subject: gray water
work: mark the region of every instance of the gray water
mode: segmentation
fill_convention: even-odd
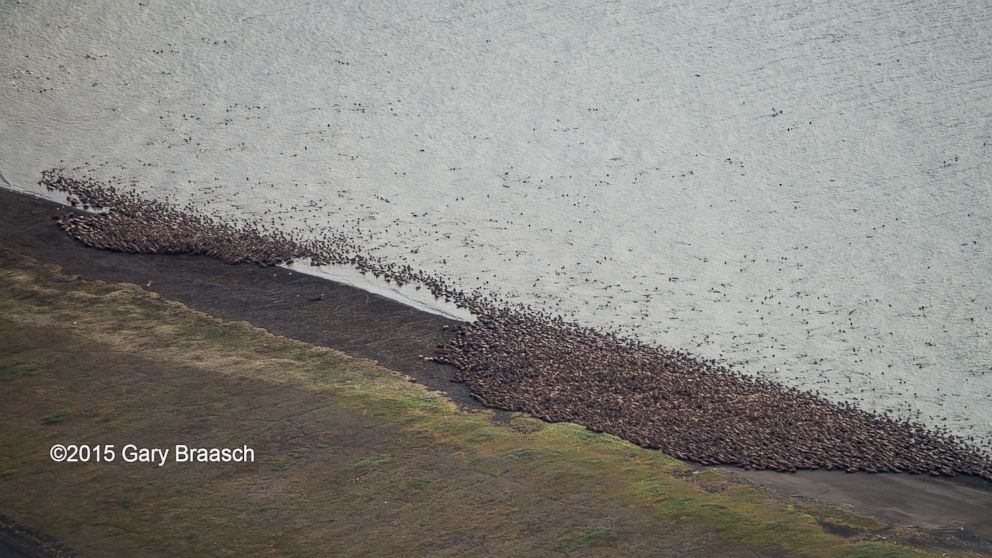
[[[374,254],[450,277],[466,290],[482,286],[514,301],[540,305],[590,325],[621,329],[648,341],[723,360],[739,370],[939,426],[992,445],[992,185],[992,4],[985,2],[753,2],[530,2],[63,2],[0,2],[0,170],[13,185],[35,191],[41,169],[63,165],[102,179],[120,179],[148,195],[314,235],[343,231],[362,239]]]

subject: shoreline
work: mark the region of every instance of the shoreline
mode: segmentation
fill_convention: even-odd
[[[941,552],[976,557],[990,548],[933,531],[900,527],[838,507],[793,499],[731,481],[717,472],[696,470],[663,454],[570,423],[549,424],[520,413],[501,424],[491,411],[460,411],[444,394],[430,391],[404,375],[330,349],[277,336],[247,323],[221,320],[131,284],[90,281],[0,247],[3,357],[3,398],[10,410],[2,419],[12,450],[0,464],[8,497],[3,499],[4,513],[66,542],[83,555],[199,555],[212,550],[232,555],[307,554],[330,545],[344,555],[472,555],[482,548],[494,555],[636,556],[641,555],[719,556],[906,557],[936,556]],[[149,449],[192,441],[199,447],[230,447],[232,440],[248,443],[258,453],[255,462],[198,466],[112,461],[60,464],[48,457],[47,444],[84,438],[97,442],[139,442]]]
[[[324,280],[345,285],[389,299],[422,312],[437,315],[443,318],[463,322],[473,322],[475,318],[470,312],[451,303],[440,300],[428,293],[404,285],[400,287],[377,278],[364,275],[353,269],[342,265],[313,265],[308,261],[296,261],[288,264],[278,264],[278,266],[295,272],[314,276]]]
[[[77,274],[89,279],[134,283],[222,319],[247,321],[280,335],[341,350],[352,355],[376,360],[382,365],[408,375],[431,388],[443,391],[462,407],[481,408],[464,384],[451,382],[456,369],[423,360],[421,355],[452,337],[442,327],[456,325],[452,320],[412,309],[397,302],[347,286],[284,269],[229,265],[206,257],[179,255],[158,256],[109,252],[83,247],[52,224],[52,215],[67,208],[53,202],[3,191],[0,197],[7,209],[0,220],[0,233],[4,243],[44,263],[58,263],[66,274]],[[884,513],[913,490],[930,493],[932,520],[939,523],[941,517],[966,515],[969,509],[992,506],[992,483],[978,479],[930,479],[918,476],[814,471],[816,476],[829,478],[835,489],[835,501],[853,500],[867,513]],[[822,487],[801,479],[810,475],[760,474],[734,471],[748,481],[780,489],[802,497],[815,499]],[[992,520],[975,516],[966,530],[992,539]],[[878,488],[875,493],[865,495],[863,483],[847,479],[868,479]],[[231,301],[232,292],[239,294],[239,300]],[[321,294],[326,295],[319,301],[309,300]],[[899,483],[886,477],[900,477]]]
[[[423,360],[422,355],[450,337],[443,326],[453,327],[459,323],[435,314],[425,313],[390,299],[349,286],[277,266],[267,267],[229,265],[208,257],[179,254],[161,255],[129,254],[88,248],[66,235],[54,223],[54,216],[72,208],[35,196],[25,196],[0,189],[0,199],[7,210],[0,214],[0,241],[41,262],[59,264],[65,273],[103,281],[133,283],[222,319],[252,322],[276,334],[313,344],[332,347],[354,356],[378,361],[384,367],[403,371],[432,389],[446,391],[455,402],[467,408],[482,408],[463,384],[451,382],[455,372],[452,368]],[[240,300],[231,301],[232,292],[240,293]],[[323,300],[310,300],[324,294]]]
[[[817,469],[876,472],[906,472],[938,476],[975,475],[992,481],[992,453],[943,427],[864,408],[855,400],[830,400],[807,386],[792,386],[747,375],[723,362],[680,349],[645,344],[614,329],[595,328],[564,318],[550,308],[508,302],[495,293],[477,289],[466,293],[454,278],[393,262],[366,251],[360,239],[343,233],[309,237],[251,220],[229,219],[141,195],[130,189],[89,177],[67,176],[62,168],[44,170],[39,184],[66,195],[66,202],[87,212],[64,212],[55,219],[63,232],[87,246],[122,253],[205,255],[228,264],[249,263],[267,267],[305,261],[322,266],[344,266],[382,283],[413,287],[470,313],[475,319],[454,328],[455,335],[424,358],[456,367],[455,380],[468,385],[472,395],[488,406],[509,411],[525,411],[551,422],[574,422],[695,463],[792,472]]]

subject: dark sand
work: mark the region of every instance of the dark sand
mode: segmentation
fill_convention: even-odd
[[[77,555],[72,551],[59,542],[41,534],[33,532],[7,517],[0,515],[0,557],[7,558],[70,558]]]
[[[134,283],[193,308],[229,320],[243,320],[290,338],[339,349],[351,355],[375,360],[384,366],[409,375],[431,388],[442,390],[463,407],[478,407],[465,385],[451,382],[455,368],[424,361],[419,355],[429,355],[437,344],[448,339],[442,327],[453,322],[358,289],[282,269],[226,264],[207,257],[175,255],[165,256],[120,254],[87,248],[67,236],[54,225],[53,216],[66,209],[53,203],[0,190],[0,243],[45,263],[59,264],[65,273],[99,280]],[[992,482],[971,478],[936,479],[924,476],[811,471],[792,474],[720,468],[733,476],[774,489],[786,495],[832,503],[897,524],[947,530],[947,535],[991,548],[973,537],[992,540]]]

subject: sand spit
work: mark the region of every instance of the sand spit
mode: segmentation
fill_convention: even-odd
[[[57,221],[63,230],[88,246],[130,253],[184,253],[208,255],[229,263],[281,264],[308,257],[314,265],[344,264],[398,285],[412,284],[425,287],[436,297],[469,310],[478,317],[474,323],[458,326],[455,339],[437,349],[435,360],[455,366],[474,395],[488,405],[502,409],[527,411],[550,421],[572,421],[690,461],[784,471],[821,468],[871,472],[900,471],[938,475],[973,475],[992,480],[992,457],[949,433],[857,409],[853,405],[832,403],[814,393],[800,391],[738,374],[714,362],[699,359],[687,353],[649,346],[610,333],[584,328],[530,307],[512,307],[483,292],[463,293],[441,278],[366,255],[345,236],[314,240],[297,239],[252,223],[230,224],[198,213],[191,207],[179,208],[90,180],[68,177],[57,168],[44,173],[40,184],[65,194],[71,204],[104,211],[85,215],[65,214]]]

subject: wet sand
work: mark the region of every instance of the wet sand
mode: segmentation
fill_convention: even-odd
[[[448,338],[442,327],[453,322],[350,287],[281,269],[228,265],[206,257],[128,255],[88,249],[64,235],[51,221],[58,207],[52,203],[1,191],[0,198],[6,210],[0,216],[0,242],[42,262],[60,264],[65,273],[101,280],[131,282],[224,319],[245,320],[280,335],[340,349],[352,355],[374,359],[383,365],[407,374],[433,388],[444,390],[457,402],[466,407],[478,406],[464,385],[450,381],[456,370],[426,361],[420,357]],[[992,483],[964,478],[938,480],[910,475],[874,475],[818,471],[793,475],[733,470],[732,475],[777,489],[784,494],[834,503],[903,524],[945,529],[965,527],[965,532],[992,539],[992,521],[981,511],[992,509]]]

